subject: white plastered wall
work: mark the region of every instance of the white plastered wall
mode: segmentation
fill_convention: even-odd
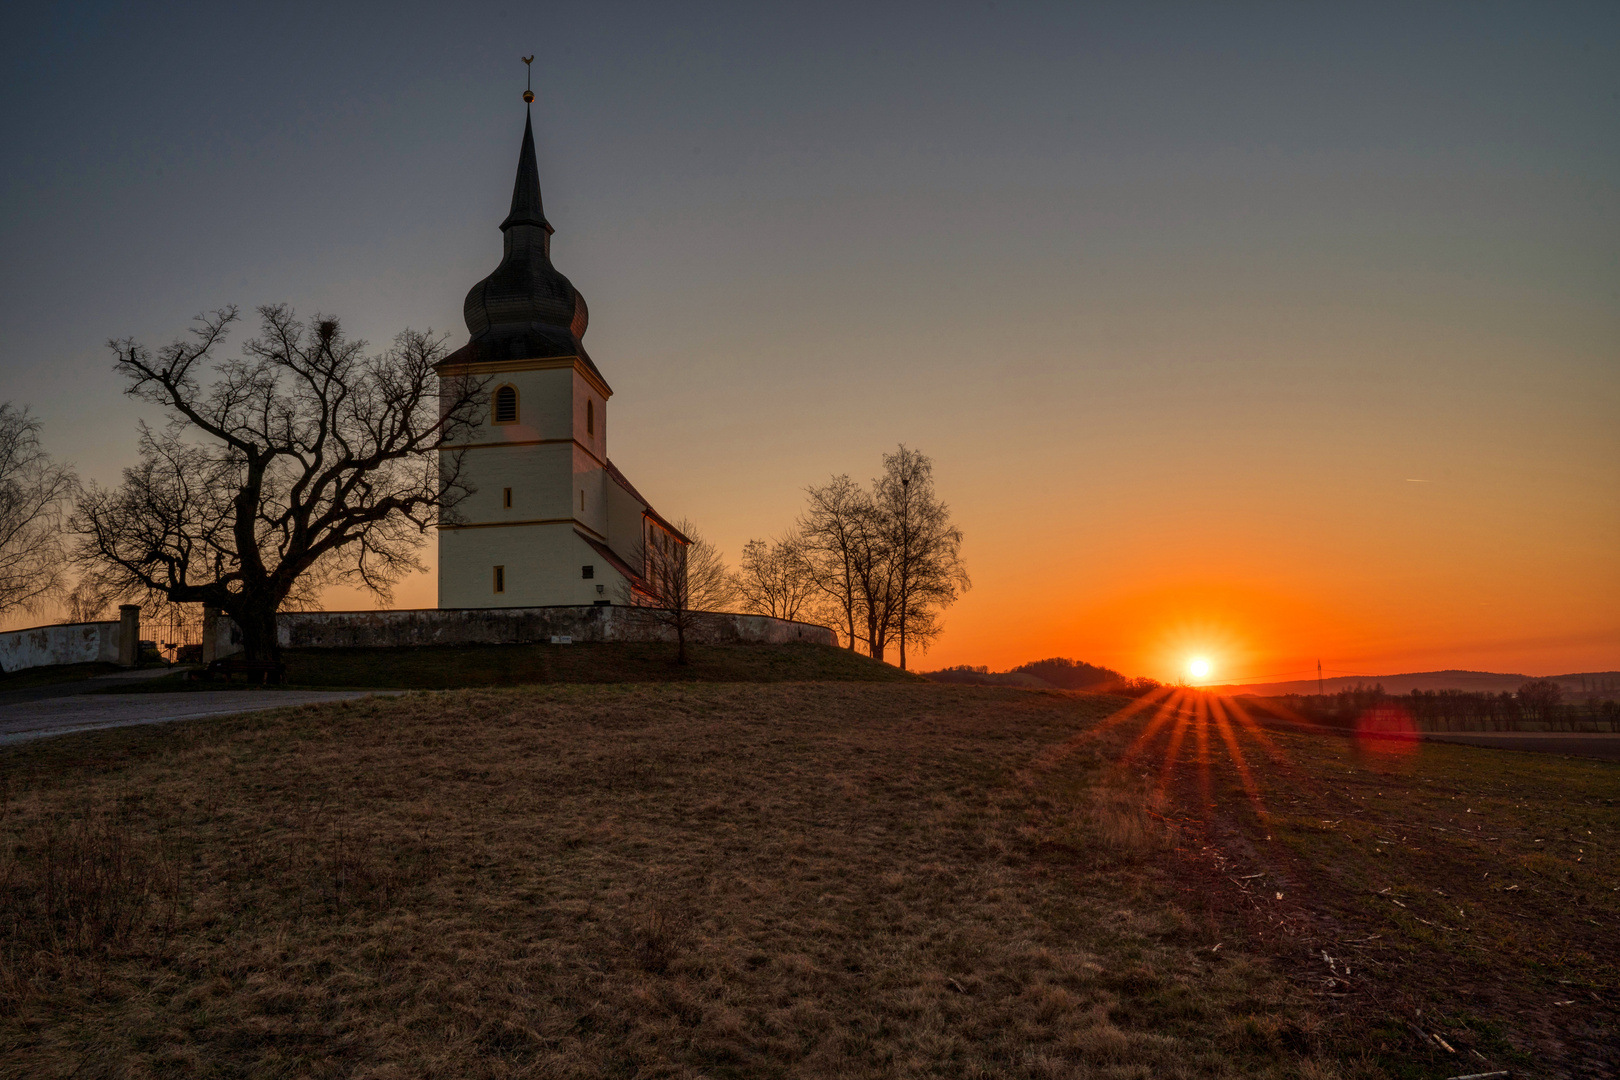
[[[606,506],[608,546],[622,557],[626,563],[639,572],[642,568],[637,566],[637,555],[641,552],[643,541],[644,506],[617,483],[604,477],[604,502]]]
[[[601,601],[620,602],[623,577],[566,523],[560,524],[450,530],[442,530],[439,539],[439,608],[513,607],[593,604]],[[494,593],[495,566],[504,566],[505,592]],[[585,579],[581,568],[591,565],[594,577]]]
[[[486,404],[485,420],[472,432],[462,458],[464,474],[475,490],[459,507],[460,522],[439,532],[439,607],[562,605],[617,599],[622,577],[572,531],[576,524],[603,542],[609,541],[608,488],[619,489],[606,478],[606,397],[574,366],[497,372],[487,377],[489,399],[503,385],[511,385],[518,393],[518,419],[515,423],[492,424]],[[493,594],[493,566],[505,566],[506,593]],[[597,577],[584,580],[580,567],[595,565]],[[513,505],[504,505],[508,487]]]

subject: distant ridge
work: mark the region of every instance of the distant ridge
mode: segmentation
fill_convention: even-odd
[[[1415,690],[1458,690],[1496,693],[1516,691],[1524,682],[1537,677],[1523,674],[1483,672],[1462,670],[1445,670],[1428,672],[1359,676],[1337,676],[1322,680],[1322,687],[1328,693],[1338,693],[1360,686],[1381,685],[1386,693],[1407,694]],[[1620,698],[1620,670],[1566,674],[1549,677],[1559,684],[1566,695],[1581,698],[1591,696]],[[1200,689],[1230,695],[1278,696],[1291,694],[1312,695],[1318,693],[1318,680],[1309,679],[1270,683],[1210,685]]]

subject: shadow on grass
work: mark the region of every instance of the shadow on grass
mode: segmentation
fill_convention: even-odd
[[[764,682],[805,681],[911,681],[918,677],[847,650],[813,644],[689,646],[690,664],[675,664],[675,646],[661,643],[581,643],[567,646],[543,644],[287,650],[288,683],[308,687],[439,689],[566,683]]]

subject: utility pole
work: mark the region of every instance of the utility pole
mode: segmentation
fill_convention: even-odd
[[[1319,658],[1317,665],[1318,671],[1318,696],[1324,696],[1322,665]]]

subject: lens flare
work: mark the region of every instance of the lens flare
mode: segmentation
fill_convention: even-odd
[[[1193,657],[1187,663],[1186,668],[1188,675],[1197,680],[1202,680],[1208,677],[1214,668],[1211,661],[1203,657]]]

